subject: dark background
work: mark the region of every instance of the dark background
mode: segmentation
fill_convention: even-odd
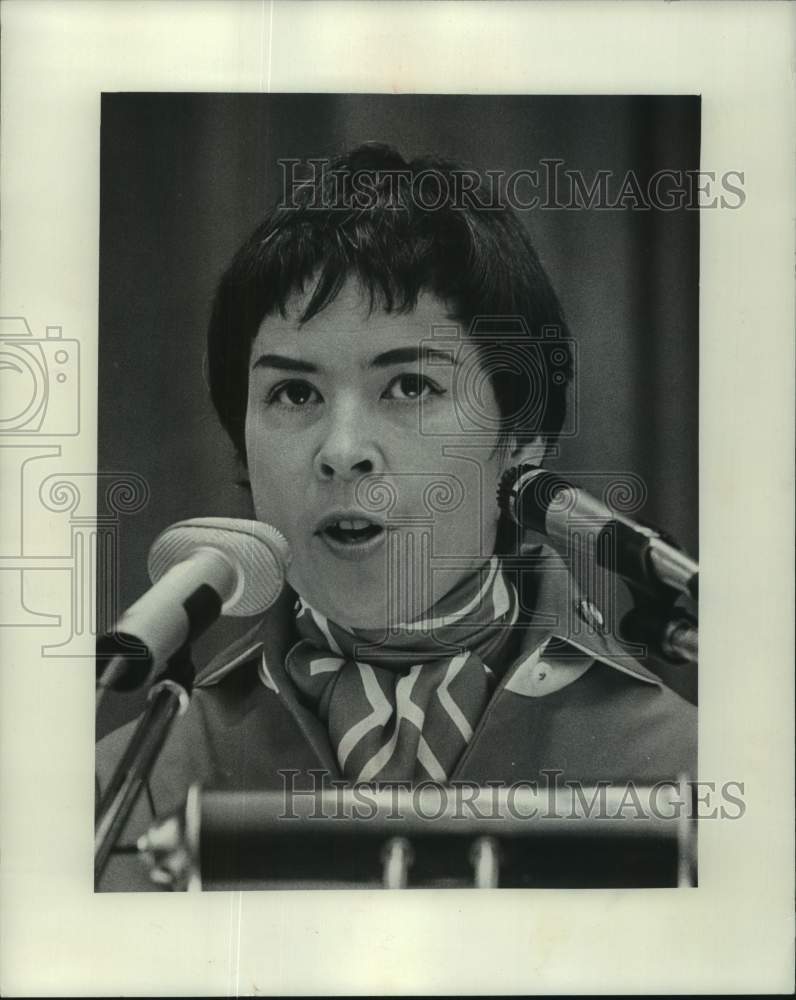
[[[430,152],[482,170],[538,169],[540,160],[558,158],[590,180],[598,170],[612,170],[614,188],[629,169],[643,179],[656,169],[694,170],[699,168],[700,106],[696,97],[563,97],[428,95],[105,94],[102,99],[98,470],[107,473],[135,472],[149,483],[148,506],[119,522],[116,603],[121,610],[147,587],[146,556],[153,537],[174,521],[199,515],[250,516],[248,495],[240,488],[231,446],[216,422],[203,376],[204,339],[215,283],[234,252],[282,190],[277,158],[329,156],[371,139],[395,144],[407,159]],[[692,555],[697,556],[699,219],[697,211],[575,209],[521,212],[562,303],[580,352],[575,382],[578,434],[563,441],[553,468],[568,472],[633,472],[645,482],[649,499],[641,515],[671,533]],[[199,665],[251,621],[222,619],[195,649]],[[121,696],[104,702],[98,735],[135,714],[141,699]],[[692,671],[676,668],[666,679],[693,700],[697,689]],[[100,594],[115,588],[100,565]],[[100,606],[100,625],[110,611]]]

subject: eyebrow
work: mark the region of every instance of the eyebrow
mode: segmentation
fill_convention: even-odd
[[[423,362],[456,364],[453,351],[445,351],[427,347],[409,346],[390,350],[375,356],[366,367],[380,369],[400,364]],[[252,365],[252,370],[262,367],[306,373],[318,373],[318,367],[310,362],[277,354],[261,354]]]
[[[316,366],[312,364],[299,359],[295,359],[275,354],[262,354],[252,365],[252,370],[262,367],[265,367],[288,371],[296,371],[308,373],[314,373],[318,370]]]

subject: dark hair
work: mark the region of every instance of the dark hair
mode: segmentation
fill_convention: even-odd
[[[462,324],[479,345],[479,355],[492,382],[501,412],[501,443],[512,433],[525,440],[540,434],[552,439],[561,431],[566,409],[566,387],[572,373],[572,351],[560,304],[522,223],[510,207],[497,204],[476,173],[442,159],[422,158],[408,162],[392,147],[370,142],[331,161],[320,171],[316,160],[313,178],[292,188],[242,246],[223,275],[216,292],[208,334],[208,368],[211,397],[223,425],[245,464],[245,421],[251,344],[263,319],[277,311],[284,317],[289,299],[296,293],[313,292],[298,322],[306,322],[334,300],[350,277],[357,277],[371,305],[389,312],[411,312],[421,291],[431,292],[449,307],[452,320]]]

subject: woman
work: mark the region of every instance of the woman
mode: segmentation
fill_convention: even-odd
[[[601,612],[577,587],[560,556],[522,536],[499,511],[497,488],[503,472],[521,462],[540,463],[563,423],[571,361],[568,332],[556,297],[519,220],[475,188],[462,189],[458,167],[434,159],[406,162],[390,147],[366,145],[340,158],[270,213],[235,257],[219,285],[209,331],[208,356],[212,400],[248,474],[257,518],[281,530],[293,553],[284,593],[255,629],[201,672],[190,711],[177,725],[153,774],[151,795],[129,826],[135,832],[181,803],[189,786],[250,789],[317,787],[318,782],[529,782],[555,771],[563,781],[653,782],[695,772],[695,711],[632,658],[616,638],[599,627]],[[105,772],[129,735],[123,730],[104,741],[97,756]],[[129,887],[119,869],[104,887]]]

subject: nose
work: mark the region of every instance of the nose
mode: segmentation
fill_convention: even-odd
[[[315,470],[320,479],[326,481],[336,480],[353,481],[364,475],[382,470],[383,464],[381,452],[374,439],[372,420],[359,407],[348,405],[337,407],[329,416],[328,422],[324,428],[324,434],[314,460]]]

